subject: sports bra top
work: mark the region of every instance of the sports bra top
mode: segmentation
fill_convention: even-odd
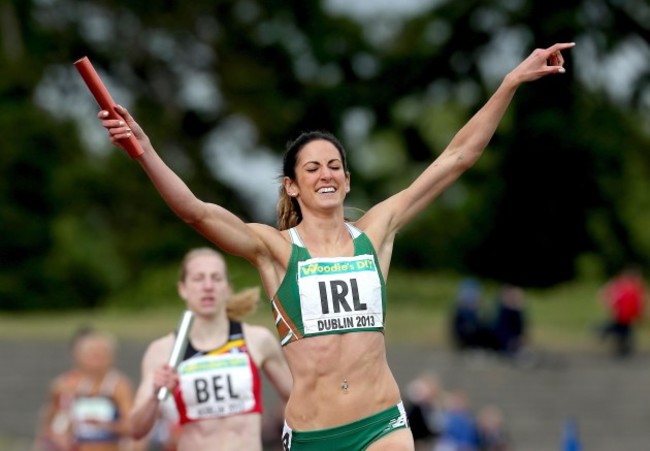
[[[300,238],[296,228],[288,229],[292,242],[292,250],[285,277],[272,301],[275,323],[282,346],[304,338],[322,335],[366,331],[384,331],[386,305],[385,282],[379,268],[378,259],[374,248],[366,234],[351,224],[345,223],[353,239],[354,247],[354,255],[350,257],[312,257]]]
[[[96,423],[109,423],[115,421],[119,418],[119,411],[114,399],[113,395],[119,379],[119,373],[110,370],[105,376],[97,393],[92,393],[92,381],[82,377],[77,386],[70,407],[70,416],[75,442],[116,442],[121,438],[118,434]]]
[[[179,383],[173,393],[181,425],[193,421],[217,418],[240,414],[262,413],[261,382],[259,372],[248,351],[240,322],[230,321],[228,341],[221,347],[205,352],[196,350],[189,341],[184,358],[178,367]]]

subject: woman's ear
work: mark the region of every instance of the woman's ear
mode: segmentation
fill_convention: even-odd
[[[285,176],[283,180],[283,183],[284,189],[288,196],[292,197],[296,197],[297,195],[297,188],[294,183],[290,178]]]
[[[186,300],[185,293],[185,287],[184,282],[179,280],[177,283],[177,291],[180,297],[184,300]]]

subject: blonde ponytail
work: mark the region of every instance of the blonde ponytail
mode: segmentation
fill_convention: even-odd
[[[250,287],[232,294],[226,304],[226,312],[229,319],[233,320],[240,321],[245,317],[255,313],[260,300],[260,287]]]

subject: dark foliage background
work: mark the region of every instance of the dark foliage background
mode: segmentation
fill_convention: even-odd
[[[273,216],[256,206],[254,161],[278,159],[286,141],[304,129],[328,129],[339,135],[349,150],[354,182],[349,204],[362,210],[408,184],[445,146],[456,130],[485,102],[503,76],[534,48],[570,40],[579,43],[568,55],[567,74],[522,87],[484,157],[398,238],[393,265],[409,268],[457,271],[528,286],[545,287],[586,275],[604,277],[630,261],[648,265],[650,252],[649,57],[650,8],[645,0],[575,0],[563,2],[506,1],[425,2],[417,14],[343,12],[334,2],[237,0],[151,1],[0,0],[1,41],[0,52],[0,131],[4,137],[0,159],[0,300],[4,310],[94,307],[104,304],[114,293],[130,289],[153,272],[174,265],[187,248],[205,241],[171,214],[136,164],[110,146],[95,118],[97,108],[71,63],[87,54],[118,101],[126,105],[145,128],[161,154],[201,198],[221,204],[247,220],[274,222]],[[268,166],[267,182],[278,174],[280,164]],[[234,178],[223,173],[238,168]]]

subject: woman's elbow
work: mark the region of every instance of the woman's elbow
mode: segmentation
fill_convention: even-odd
[[[185,223],[189,225],[195,226],[200,224],[202,220],[207,216],[203,208],[199,208],[193,207],[189,204],[180,206],[180,208],[172,208],[177,217],[181,219]]]
[[[458,155],[455,162],[455,166],[458,173],[462,173],[474,166],[480,157],[481,153],[463,153]]]
[[[140,440],[144,438],[148,435],[149,431],[149,429],[145,428],[132,426],[129,431],[129,434],[128,434],[131,438],[136,440]]]
[[[145,438],[149,433],[153,427],[153,424],[149,425],[140,418],[132,414],[128,419],[127,431],[127,435],[133,439],[138,440]]]

